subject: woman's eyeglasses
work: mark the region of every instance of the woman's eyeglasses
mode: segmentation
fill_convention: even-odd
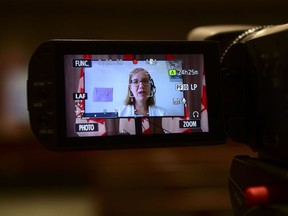
[[[141,84],[139,83],[142,83],[142,85],[146,86],[150,84],[150,79],[144,79],[142,80],[134,79],[130,81],[130,84],[136,87],[137,87]]]

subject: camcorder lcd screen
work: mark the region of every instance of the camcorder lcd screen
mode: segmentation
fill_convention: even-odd
[[[67,137],[122,135],[151,134],[209,132],[208,109],[205,77],[204,54],[138,54],[120,54],[114,55],[108,54],[102,55],[87,54],[83,55],[64,55],[65,75],[65,85],[67,124]],[[108,126],[113,128],[117,125],[119,130],[109,131]]]

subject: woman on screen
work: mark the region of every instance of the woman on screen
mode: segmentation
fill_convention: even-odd
[[[170,116],[167,110],[163,108],[159,107],[155,105],[155,99],[156,87],[153,80],[150,75],[148,71],[143,68],[134,68],[129,75],[129,80],[128,91],[127,96],[125,102],[125,106],[121,109],[119,113],[119,117],[135,117],[148,116],[146,117],[153,116]]]

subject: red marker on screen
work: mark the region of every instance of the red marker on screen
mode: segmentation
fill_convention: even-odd
[[[138,60],[134,58],[136,57],[132,54],[125,54],[123,57],[124,60],[132,60],[133,64],[137,64],[138,62]]]
[[[176,57],[172,54],[166,54],[165,57],[166,60],[174,60],[175,58]]]
[[[126,60],[134,60],[135,58],[136,57],[132,54],[124,54],[123,59]]]

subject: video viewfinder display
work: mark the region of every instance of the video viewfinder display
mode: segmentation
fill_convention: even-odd
[[[66,127],[67,137],[87,137],[100,136],[161,134],[178,133],[202,133],[209,132],[208,111],[206,93],[204,58],[204,54],[163,54],[139,55],[135,54],[111,55],[100,55],[87,54],[83,55],[64,55],[66,119]]]

